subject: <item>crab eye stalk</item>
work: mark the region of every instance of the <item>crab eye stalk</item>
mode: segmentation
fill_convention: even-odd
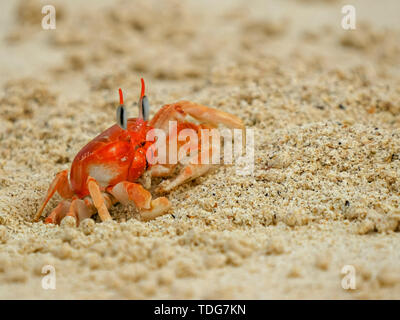
[[[122,129],[127,130],[127,118],[128,118],[126,109],[123,102],[123,96],[122,91],[120,88],[119,90],[120,104],[117,109],[116,117],[116,121],[117,123]]]
[[[149,114],[150,108],[149,101],[146,95],[145,94],[145,84],[143,78],[141,78],[141,86],[142,84],[141,91],[141,95],[138,103],[139,109],[139,117],[146,121],[149,119]]]
[[[146,122],[149,118],[149,114],[150,108],[149,101],[146,95],[142,99],[142,104],[141,108],[142,112],[142,117]]]

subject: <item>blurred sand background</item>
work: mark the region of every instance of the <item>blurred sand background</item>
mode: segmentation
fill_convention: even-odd
[[[311,0],[249,1],[17,1],[5,0],[0,6],[0,298],[47,298],[207,299],[326,298],[331,299],[400,298],[400,8],[398,0],[323,1]],[[141,222],[136,218],[134,208],[118,205],[111,211],[114,221],[107,223],[85,223],[77,229],[68,225],[52,226],[30,222],[57,171],[68,168],[79,149],[114,122],[118,88],[122,87],[133,114],[138,96],[140,76],[145,78],[153,114],[164,104],[186,99],[230,112],[242,118],[247,126],[255,129],[256,146],[254,176],[236,176],[234,167],[222,167],[175,190],[168,195],[173,204],[173,213],[149,222]],[[352,3],[357,9],[357,30],[347,31],[341,28],[341,7]],[[57,12],[57,30],[41,30],[41,6],[54,4]],[[49,264],[56,268],[57,290],[42,290],[42,267]],[[350,264],[356,269],[356,290],[343,290],[341,269]],[[47,215],[60,199],[57,195],[46,208]]]

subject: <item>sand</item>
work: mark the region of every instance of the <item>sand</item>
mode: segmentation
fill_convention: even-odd
[[[256,299],[396,299],[400,298],[400,35],[399,1],[353,1],[357,11],[357,30],[345,31],[340,26],[342,1],[217,1],[134,1],[53,1],[57,10],[57,30],[41,30],[41,6],[48,2],[30,0],[1,2],[0,102],[0,298],[113,299],[229,299],[233,298]],[[186,99],[224,110],[240,117],[255,133],[255,170],[252,176],[237,176],[234,166],[223,166],[174,190],[167,195],[173,205],[172,213],[149,222],[141,222],[133,206],[116,205],[111,211],[113,222],[101,223],[97,215],[76,228],[67,219],[59,226],[31,222],[49,184],[58,171],[69,168],[76,153],[97,134],[114,124],[119,87],[124,88],[125,98],[133,113],[139,92],[140,76],[145,78],[153,115],[164,104]],[[52,265],[56,273],[56,290],[44,289],[42,267]],[[356,288],[347,290],[342,287],[344,265],[355,267]],[[47,215],[61,199],[57,194],[44,211]]]

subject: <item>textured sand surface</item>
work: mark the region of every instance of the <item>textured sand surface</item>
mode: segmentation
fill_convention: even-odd
[[[342,1],[219,1],[217,7],[213,1],[53,1],[57,10],[57,30],[41,30],[41,7],[45,1],[1,1],[0,20],[0,298],[130,298],[203,298],[207,299],[230,298],[327,298],[331,299],[400,298],[400,5],[398,1],[351,1],[357,11],[357,31],[345,31],[340,26]],[[118,87],[122,87],[133,112],[138,97],[140,77],[145,77],[153,114],[164,104],[186,99],[224,110],[242,118],[247,127],[255,130],[255,170],[252,176],[238,176],[233,166],[223,166],[167,194],[173,205],[173,215],[166,215],[150,222],[140,222],[132,206],[117,205],[110,211],[114,221],[101,224],[97,215],[75,228],[67,220],[59,226],[31,222],[53,177],[58,171],[69,168],[76,153],[97,134],[114,124]],[[43,265],[55,266],[57,290],[44,290],[41,285]],[[356,290],[343,290],[341,269],[350,264],[356,269]],[[47,207],[45,213],[49,213],[61,199],[57,194]]]

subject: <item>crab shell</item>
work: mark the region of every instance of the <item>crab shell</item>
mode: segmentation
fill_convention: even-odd
[[[146,151],[153,142],[146,141],[147,132],[153,128],[147,122],[139,118],[130,118],[127,122],[127,131],[116,125],[114,125],[100,134],[80,150],[74,159],[71,167],[70,176],[70,185],[75,194],[82,198],[89,195],[87,180],[89,176],[93,177],[98,183],[102,191],[117,184],[118,182],[125,181],[135,182],[142,175],[149,165],[146,158]]]

